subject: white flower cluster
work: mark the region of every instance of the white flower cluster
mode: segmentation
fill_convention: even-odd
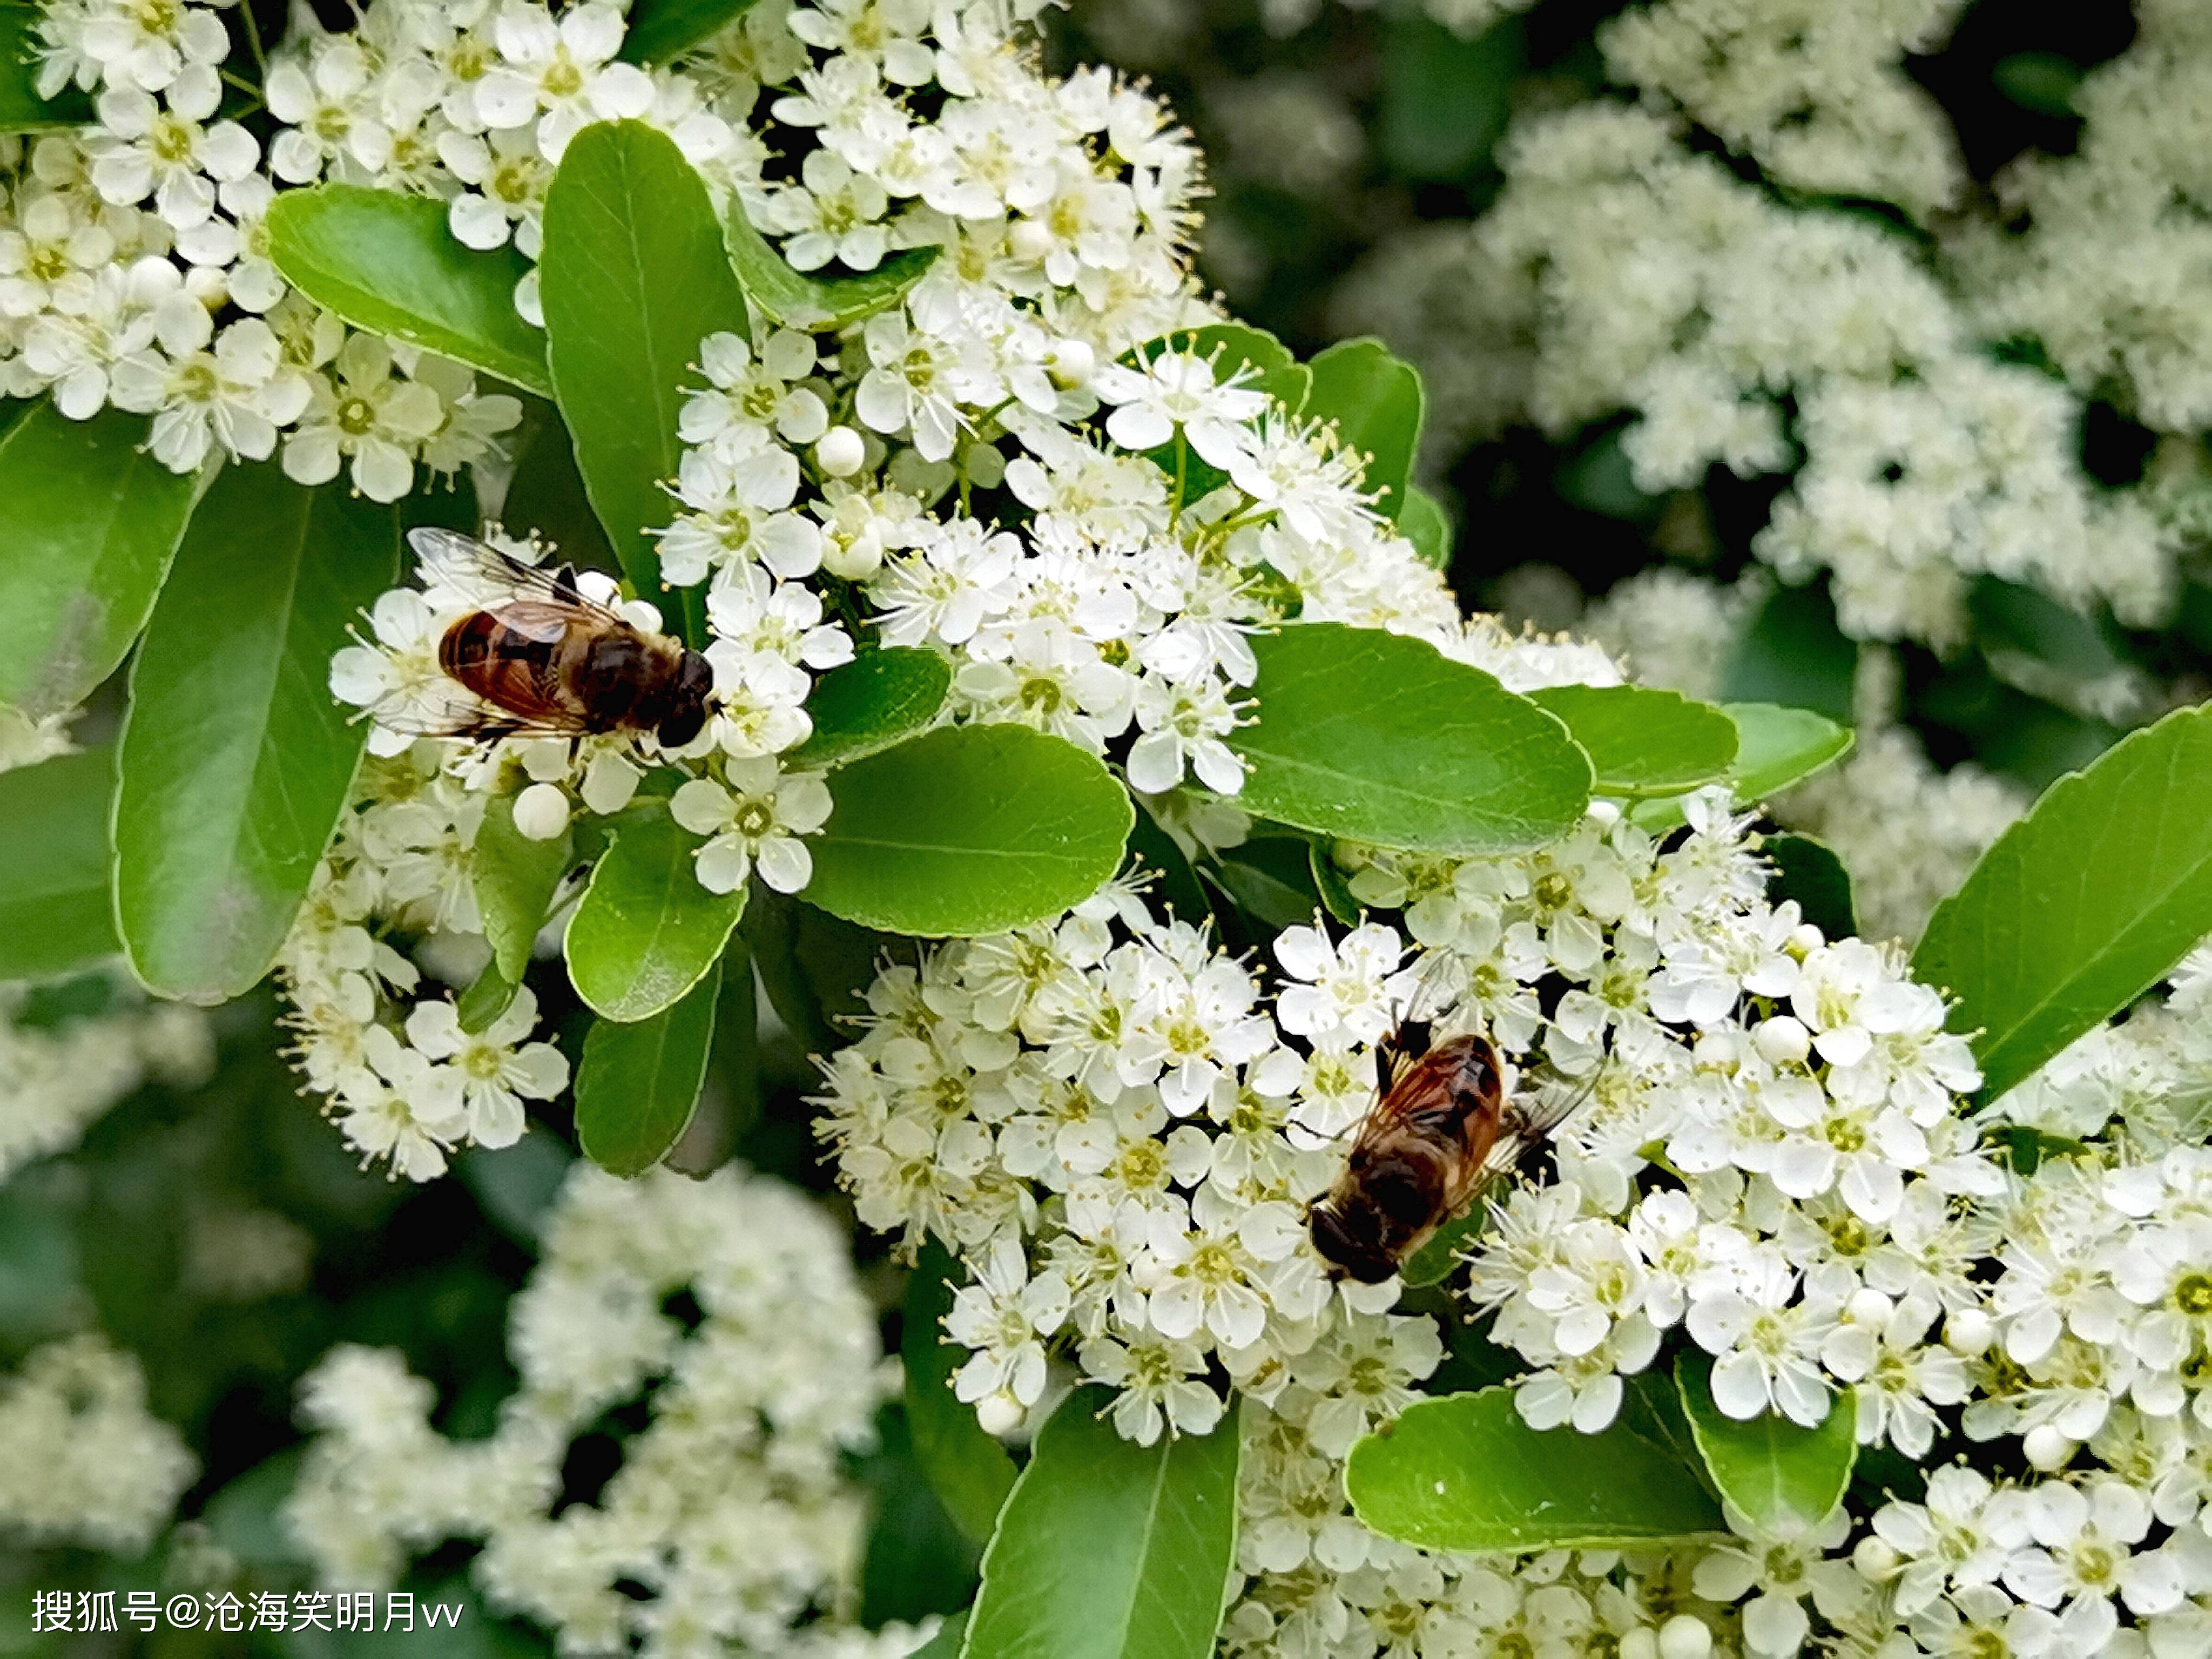
[[[1666,0],[1625,11],[1602,27],[1599,37],[1611,78],[1665,96],[1778,182],[1809,191],[1895,202],[1920,219],[1954,203],[1966,179],[1951,124],[1937,103],[1904,71],[1903,58],[1941,48],[1965,0]]]
[[[529,1040],[538,1023],[534,993],[519,986],[510,1004],[478,1032],[464,1030],[455,997],[423,993],[422,969],[386,935],[417,936],[442,963],[458,955],[473,969],[488,957],[471,879],[472,848],[487,800],[445,771],[428,743],[391,757],[369,756],[356,782],[359,799],[342,820],[277,961],[298,1039],[294,1054],[307,1090],[329,1097],[326,1109],[363,1163],[387,1158],[394,1172],[422,1182],[445,1172],[447,1151],[458,1145],[508,1146],[525,1131],[525,1101],[552,1098],[568,1083],[568,1061],[551,1042]]]
[[[866,1506],[846,1461],[872,1444],[874,1411],[896,1384],[881,1358],[873,1312],[853,1279],[847,1240],[815,1206],[787,1186],[726,1166],[702,1182],[659,1170],[627,1182],[578,1165],[547,1218],[541,1262],[510,1310],[509,1352],[521,1376],[489,1438],[449,1442],[428,1425],[434,1391],[390,1350],[336,1348],[302,1383],[301,1415],[316,1432],[285,1516],[326,1583],[344,1587],[389,1585],[411,1559],[451,1536],[483,1540],[471,1573],[494,1604],[552,1626],[564,1651],[670,1655],[738,1650],[823,1656],[902,1652],[914,1643],[902,1631],[871,1638],[848,1624]],[[622,1465],[594,1498],[562,1504],[562,1467],[572,1440],[611,1411],[649,1393],[650,1424],[624,1439]],[[680,1292],[696,1304],[694,1324],[667,1310]]]
[[[85,1334],[52,1342],[33,1350],[16,1373],[0,1375],[0,1528],[33,1545],[69,1545],[135,1558],[167,1522],[179,1496],[196,1477],[198,1466],[179,1431],[147,1412],[143,1375],[137,1361],[97,1335]]]
[[[2204,222],[2212,190],[2205,168],[2205,111],[2212,106],[2212,16],[2192,0],[2136,0],[2136,37],[2127,51],[2089,73],[2071,98],[2085,123],[2075,155],[2024,157],[1997,179],[2005,223],[1962,225],[1954,246],[1983,326],[1995,337],[2032,336],[2082,394],[2115,398],[2154,429],[2192,434],[2212,424],[2212,325],[2194,300],[2212,276],[2212,229]]]
[[[107,405],[153,416],[148,447],[173,471],[193,471],[211,456],[265,460],[282,445],[286,473],[304,483],[326,481],[349,465],[354,487],[379,501],[396,500],[415,484],[417,467],[447,476],[498,453],[497,436],[520,418],[514,398],[478,392],[471,370],[426,352],[359,335],[289,289],[269,260],[264,217],[280,182],[301,182],[299,131],[282,134],[267,158],[246,127],[219,114],[232,39],[224,9],[184,1],[155,6],[124,0],[61,0],[42,10],[40,92],[49,96],[71,83],[94,95],[93,125],[9,143],[0,220],[0,382],[15,398],[51,393],[64,415],[84,420]],[[264,90],[272,112],[289,121],[312,112],[288,94],[306,77],[295,63],[272,65]],[[261,46],[246,9],[228,9],[258,57]],[[356,79],[369,81],[368,51],[356,47]]]
[[[2080,405],[2066,389],[2031,368],[1995,361],[1913,246],[1862,216],[1784,207],[1711,157],[1692,154],[1667,120],[1614,105],[1590,105],[1517,126],[1500,148],[1508,185],[1490,212],[1468,229],[1431,233],[1404,257],[1376,263],[1339,301],[1345,321],[1367,311],[1395,338],[1395,321],[1442,295],[1450,312],[1433,324],[1414,317],[1406,345],[1478,431],[1524,420],[1560,434],[1625,409],[1640,416],[1624,441],[1638,484],[1653,493],[1694,485],[1716,465],[1745,476],[1796,470],[1753,550],[1788,581],[1829,573],[1841,624],[1854,637],[1950,644],[1963,637],[1967,584],[1981,572],[2036,586],[2073,605],[2105,601],[2131,622],[2154,620],[2169,601],[2170,557],[2157,517],[2134,496],[2097,489],[2078,463]]]
[[[696,836],[702,884],[730,891],[754,874],[787,892],[804,887],[830,799],[818,775],[778,761],[807,738],[812,676],[850,659],[862,623],[884,643],[935,650],[954,670],[945,719],[1023,722],[1121,761],[1135,788],[1158,796],[1189,782],[1233,793],[1243,768],[1227,744],[1255,666],[1244,635],[1288,613],[1420,633],[1455,656],[1510,670],[1517,660],[1493,627],[1462,625],[1442,580],[1373,509],[1360,465],[1324,425],[1295,421],[1210,348],[1125,355],[1168,329],[1212,320],[1190,298],[1179,246],[1196,186],[1196,156],[1152,100],[1097,74],[1048,81],[988,7],[942,15],[795,10],[782,50],[758,10],[657,82],[692,159],[799,264],[815,260],[797,203],[868,187],[835,258],[866,266],[884,252],[880,240],[851,240],[894,200],[889,243],[946,250],[902,302],[834,333],[787,327],[708,337],[680,422],[686,450],[659,550],[672,581],[703,583],[717,711],[695,741],[670,755],[648,740],[414,742],[460,695],[435,658],[444,629],[486,596],[434,570],[374,607],[374,641],[338,653],[333,690],[380,716],[362,794],[289,947],[311,1087],[334,1095],[353,1144],[420,1178],[439,1172],[453,1143],[505,1144],[520,1127],[512,1100],[558,1089],[551,1060],[501,1059],[532,1025],[523,1000],[471,1047],[441,1001],[404,1011],[416,969],[361,923],[403,918],[403,930],[475,933],[468,854],[489,792],[519,781],[517,829],[541,840],[559,836],[577,807],[606,814],[629,804],[649,757],[686,772],[670,810]],[[745,118],[759,100],[728,66],[752,53],[780,131],[810,149],[798,183],[715,168],[714,156],[760,149]],[[1598,653],[1558,647],[1582,678],[1614,678]],[[927,119],[914,110],[932,76],[942,96]],[[471,1066],[489,1067],[470,1100],[455,1092]],[[482,52],[477,105],[499,70]],[[700,139],[717,121],[730,146]]]
[[[1765,596],[1762,585],[1751,579],[1734,583],[1717,582],[1667,565],[1645,568],[1614,584],[1584,611],[1576,625],[1578,631],[1619,657],[1633,682],[1674,690],[1698,701],[1718,702],[1730,651],[1740,629]]]
[[[21,985],[0,984],[0,1181],[27,1162],[75,1146],[86,1127],[152,1077],[187,1088],[204,1081],[215,1064],[214,1042],[206,1017],[198,1010],[173,1005],[149,1005],[118,982],[108,994],[118,1006],[106,1012],[34,1025],[21,1018],[28,993]]]

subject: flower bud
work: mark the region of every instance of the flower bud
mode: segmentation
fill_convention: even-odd
[[[1057,343],[1048,358],[1048,374],[1054,385],[1065,390],[1071,390],[1087,385],[1096,371],[1096,356],[1091,346],[1082,341],[1068,340]]]
[[[1878,1535],[1870,1534],[1859,1540],[1852,1553],[1853,1565],[1862,1577],[1875,1584],[1883,1584],[1898,1571],[1901,1560],[1895,1549]]]
[[[1785,940],[1784,948],[1787,953],[1802,962],[1806,956],[1823,947],[1826,940],[1821,930],[1810,923],[1804,923],[1793,929]]]
[[[1995,1337],[1994,1322],[1983,1309],[1971,1307],[1952,1313],[1946,1320],[1943,1331],[1943,1342],[1954,1352],[1967,1357],[1978,1356],[1988,1349]]]
[[[1620,1637],[1616,1651],[1619,1659],[1659,1659],[1659,1648],[1656,1634],[1650,1628],[1639,1626]]]
[[[1785,1066],[1803,1063],[1811,1051],[1811,1038],[1806,1026],[1794,1016],[1784,1014],[1765,1020],[1757,1029],[1753,1038],[1757,1051],[1771,1066]]]
[[[2022,1452],[2027,1462],[2040,1473],[2055,1473],[2070,1461],[2079,1444],[2054,1426],[2045,1423],[2031,1429],[2022,1439]]]
[[[1041,262],[1052,249],[1054,240],[1048,227],[1032,218],[1025,218],[1018,222],[1011,228],[1008,239],[1010,249],[1017,259],[1025,263]]]
[[[817,464],[826,475],[836,477],[847,477],[860,471],[865,461],[865,444],[860,434],[848,425],[831,426],[815,444],[814,455]]]
[[[1008,1390],[1002,1389],[976,1401],[978,1421],[986,1432],[998,1437],[1011,1434],[1020,1426],[1027,1414],[1024,1408]]]
[[[556,784],[540,782],[530,786],[516,795],[512,811],[516,831],[526,839],[542,842],[554,840],[567,828],[570,816],[570,805],[565,792]]]
[[[1657,1644],[1661,1659],[1708,1659],[1713,1650],[1713,1640],[1710,1629],[1694,1615],[1685,1613],[1670,1618],[1660,1629]]]

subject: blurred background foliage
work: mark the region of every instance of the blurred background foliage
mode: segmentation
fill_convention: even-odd
[[[441,1393],[436,1426],[461,1437],[486,1433],[514,1376],[505,1352],[504,1307],[532,1265],[534,1230],[567,1165],[560,1106],[515,1149],[459,1157],[456,1178],[414,1188],[359,1172],[296,1091],[266,994],[215,1012],[216,1067],[198,1086],[149,1082],[89,1127],[76,1151],[27,1162],[0,1184],[0,1371],[57,1336],[97,1327],[144,1364],[151,1411],[184,1432],[201,1465],[170,1529],[137,1562],[75,1549],[0,1547],[0,1653],[294,1654],[428,1652],[422,1637],[29,1637],[21,1614],[33,1589],[289,1590],[308,1582],[276,1515],[296,1460],[295,1379],[338,1340],[395,1346]],[[1047,21],[1054,67],[1104,61],[1153,82],[1205,143],[1216,195],[1200,245],[1200,271],[1235,313],[1275,332],[1301,355],[1378,325],[1363,262],[1419,227],[1478,218],[1502,187],[1496,147],[1514,119],[1625,93],[1607,87],[1594,32],[1619,6],[1558,0],[1466,35],[1413,9],[1288,8],[1246,0],[1079,0]],[[1635,487],[1613,421],[1556,440],[1524,428],[1466,441],[1436,420],[1423,471],[1459,523],[1450,579],[1467,600],[1548,629],[1573,626],[1593,599],[1656,564],[1733,581],[1788,475],[1741,479],[1717,468],[1696,488],[1653,497]],[[2212,578],[2194,547],[2175,624],[2144,633],[1986,577],[1972,599],[1978,647],[1948,656],[1901,645],[1904,714],[1940,767],[1970,760],[2031,790],[2111,742],[2118,725],[2062,693],[2132,669],[2176,700],[2196,697],[2212,641]],[[805,1054],[848,1012],[878,941],[797,903],[746,924],[772,999],[759,1054],[719,1055],[705,1109],[676,1161],[702,1171],[733,1155],[842,1204],[815,1156]],[[2078,133],[2068,99],[2083,73],[2131,42],[2124,6],[2035,9],[1986,0],[1966,11],[1947,46],[1905,66],[1950,117],[1976,192],[2023,150],[2068,154]],[[869,1623],[965,1606],[976,1559],[917,1473],[893,1406],[866,1478],[878,1507],[861,1594]],[[1849,717],[1858,655],[1819,584],[1776,590],[1747,615],[1722,678],[1726,697],[1797,702]],[[2134,483],[2153,459],[2156,435],[2097,403],[2081,430],[2083,465],[2106,484]],[[15,1013],[27,1030],[60,1030],[132,995],[98,975],[36,989]],[[543,1636],[472,1605],[458,1633],[433,1638],[441,1656],[550,1652]],[[895,1352],[904,1274],[865,1233],[856,1246]],[[586,1436],[565,1470],[567,1497],[588,1500],[613,1466],[612,1441]],[[468,1599],[462,1545],[420,1563],[408,1586],[439,1599]],[[562,975],[532,978],[552,1019],[580,1013]],[[1883,203],[1831,203],[1913,237],[1923,234]],[[2001,671],[2008,651],[2046,665],[2039,696]],[[1241,861],[1273,880],[1261,842]],[[1393,341],[1419,363],[1422,339]]]

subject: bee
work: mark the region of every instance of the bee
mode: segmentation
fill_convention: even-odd
[[[1462,1213],[1492,1178],[1514,1166],[1579,1103],[1578,1097],[1541,1105],[1508,1097],[1498,1051],[1487,1036],[1468,1034],[1434,1041],[1429,1020],[1402,1020],[1376,1047],[1377,1099],[1358,1127],[1344,1168],[1326,1195],[1310,1208],[1307,1224],[1314,1246],[1337,1276],[1373,1285],[1389,1278],[1441,1227]]]
[[[437,661],[445,675],[479,702],[441,727],[440,733],[490,740],[515,735],[587,736],[621,732],[653,734],[663,748],[679,748],[696,736],[715,708],[713,668],[705,657],[668,635],[639,628],[611,609],[583,595],[570,568],[539,569],[453,531],[422,526],[408,537],[425,570],[441,585],[481,599],[483,605],[447,626],[440,641]]]

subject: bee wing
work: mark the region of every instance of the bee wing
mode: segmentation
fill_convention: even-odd
[[[1571,1090],[1553,1083],[1538,1095],[1518,1094],[1506,1102],[1499,1121],[1498,1132],[1486,1156],[1462,1172],[1453,1207],[1455,1213],[1491,1182],[1518,1167],[1589,1099],[1597,1082],[1595,1074],[1588,1083]]]
[[[569,566],[547,569],[528,564],[467,535],[441,527],[422,526],[409,532],[408,540],[427,579],[482,608],[494,608],[518,600],[529,600],[583,612],[600,621],[628,627],[627,622],[610,608],[586,598],[575,586]]]
[[[1411,990],[1391,1030],[1377,1042],[1376,1054],[1378,1092],[1386,1097],[1431,1045],[1431,1027],[1450,1009],[1464,1000],[1468,972],[1460,959],[1449,951],[1431,951],[1423,958]]]

